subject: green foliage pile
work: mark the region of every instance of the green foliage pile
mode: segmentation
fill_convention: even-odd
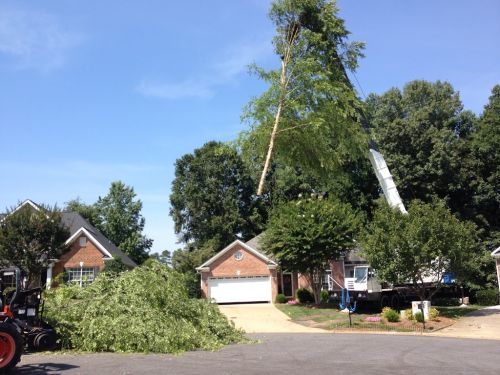
[[[400,320],[400,314],[396,311],[388,307],[384,307],[382,311],[382,317],[384,317],[387,321],[392,322],[399,322]]]
[[[498,290],[494,289],[484,289],[486,290],[481,290],[476,293],[476,296],[478,304],[481,305],[487,306],[496,305],[499,303],[499,294]]]
[[[46,292],[46,317],[50,324],[54,325],[61,338],[62,347],[95,352],[139,352],[172,353],[198,349],[207,350],[214,350],[228,344],[243,340],[242,332],[235,329],[219,311],[217,306],[204,300],[197,300],[189,298],[182,275],[156,262],[152,262],[147,266],[139,267],[132,271],[115,274],[101,274],[89,287],[63,286]]]

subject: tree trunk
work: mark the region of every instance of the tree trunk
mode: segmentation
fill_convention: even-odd
[[[261,195],[263,191],[265,180],[266,175],[269,168],[271,158],[274,147],[275,140],[281,116],[282,108],[283,108],[287,83],[286,78],[286,71],[287,67],[288,59],[282,59],[282,65],[280,83],[280,92],[278,106],[271,135],[270,141],[266,158],[262,173],[260,179],[257,191],[257,196]]]

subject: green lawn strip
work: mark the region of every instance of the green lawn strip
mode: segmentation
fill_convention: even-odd
[[[304,321],[308,320],[321,323],[330,321],[333,324],[345,322],[348,322],[348,315],[339,311],[337,307],[313,307],[305,305],[295,305],[277,304],[276,306],[293,320],[296,321]],[[360,321],[369,316],[373,316],[378,314],[363,314],[353,313],[350,318],[354,321]]]

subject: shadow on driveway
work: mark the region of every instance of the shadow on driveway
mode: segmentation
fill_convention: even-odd
[[[19,365],[9,372],[11,374],[23,374],[38,375],[49,374],[53,375],[60,374],[61,372],[78,368],[80,366],[67,364],[46,362],[46,363],[31,364]]]

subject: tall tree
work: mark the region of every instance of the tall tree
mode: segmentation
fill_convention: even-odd
[[[466,179],[460,174],[460,166],[462,162],[461,147],[470,134],[473,128],[474,114],[464,110],[458,94],[449,83],[438,81],[434,83],[423,81],[412,81],[405,85],[403,91],[394,88],[379,96],[373,94],[369,96],[366,102],[368,120],[372,130],[372,137],[377,142],[389,165],[402,199],[407,202],[414,199],[430,202],[435,195],[443,199],[447,199],[453,211],[459,211],[466,203],[469,195]]]
[[[136,196],[133,188],[125,185],[122,181],[116,181],[111,184],[108,194],[102,198],[100,196],[97,202],[91,205],[87,205],[83,203],[78,199],[72,200],[66,204],[65,210],[77,212],[103,233],[108,239],[116,245],[138,264],[142,264],[149,257],[148,253],[153,244],[153,240],[148,238],[142,233],[145,225],[145,218],[141,215],[142,203]]]
[[[271,164],[271,157],[280,164],[297,167],[315,174],[317,178],[327,179],[332,178],[332,172],[346,162],[365,154],[367,141],[357,122],[356,95],[346,76],[346,69],[355,70],[364,44],[359,42],[347,43],[348,33],[344,25],[344,21],[337,16],[338,11],[335,1],[321,0],[275,0],[271,6],[270,17],[276,28],[276,35],[273,40],[275,52],[281,59],[281,69],[268,71],[253,66],[254,72],[271,86],[264,94],[250,102],[243,116],[250,123],[251,129],[241,135],[240,142],[243,152],[249,154],[251,159],[263,166],[257,195],[264,191],[264,182]]]
[[[460,281],[464,283],[477,267],[477,250],[478,244],[475,226],[469,222],[461,222],[446,208],[443,202],[426,203],[416,200],[409,203],[408,214],[402,214],[399,210],[391,208],[385,203],[381,204],[375,212],[374,218],[367,228],[361,240],[363,255],[377,272],[377,276],[380,280],[396,284],[404,284],[409,282],[421,301],[431,298],[438,290],[446,272],[454,272]]]
[[[500,126],[500,85],[496,85],[492,90],[492,94],[489,99],[489,103],[487,104],[476,125],[476,130],[472,138],[470,145],[472,157],[473,161],[469,170],[468,176],[474,176],[470,179],[471,187],[471,191],[473,191],[473,211],[471,215],[485,230],[490,249],[500,246]]]
[[[17,266],[27,274],[29,286],[39,286],[42,270],[47,267],[51,259],[57,259],[67,249],[65,242],[69,236],[69,230],[62,226],[60,212],[56,207],[40,206],[38,210],[29,205],[25,205],[16,210],[11,209],[0,222],[0,261],[3,266]]]
[[[355,246],[354,236],[359,224],[357,216],[349,205],[341,203],[336,200],[324,199],[320,197],[288,202],[272,212],[262,242],[263,249],[275,256],[283,270],[299,272],[305,276],[312,288],[316,303],[320,303],[321,276],[328,267],[331,261],[344,255]]]
[[[99,214],[99,222],[97,226],[106,236],[109,240],[113,242],[133,260],[139,264],[143,263],[148,257],[148,253],[154,241],[142,234],[145,224],[145,218],[141,215],[142,203],[136,196],[133,188],[125,185],[120,181],[112,183],[108,194],[102,198],[99,197],[95,205]]]
[[[175,162],[175,178],[172,184],[171,207],[170,213],[174,221],[175,229],[181,241],[187,244],[191,244],[193,249],[209,246],[213,252],[218,251],[237,238],[247,239],[260,232],[260,227],[262,211],[257,200],[254,195],[254,185],[240,157],[234,149],[222,143],[216,142],[210,142],[195,150],[193,154],[186,154]]]

